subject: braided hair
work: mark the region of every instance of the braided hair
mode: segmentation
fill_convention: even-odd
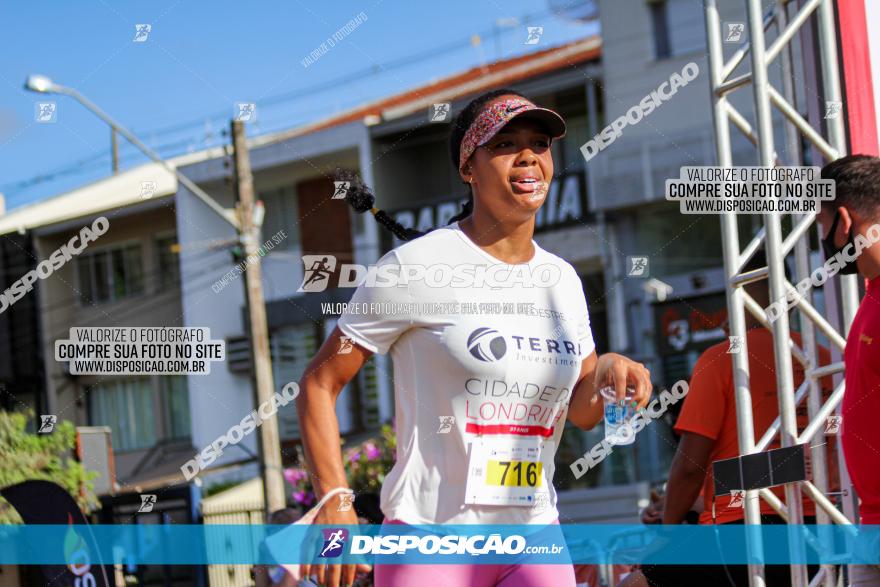
[[[375,208],[375,196],[372,191],[360,178],[356,172],[341,169],[337,169],[334,175],[336,181],[348,181],[349,185],[345,198],[355,211],[359,213],[370,211],[378,223],[391,232],[401,241],[409,241],[428,233],[404,227],[384,211]],[[452,128],[449,140],[450,154],[453,167],[458,170],[462,139],[471,125],[480,113],[486,103],[502,95],[512,95],[527,98],[520,93],[504,87],[481,94],[468,103],[462,111],[457,114],[452,123]],[[464,219],[473,212],[473,193],[470,191],[466,202],[458,213],[449,220],[448,224]]]

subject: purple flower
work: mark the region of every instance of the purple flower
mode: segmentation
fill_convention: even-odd
[[[349,462],[354,463],[360,460],[360,456],[361,456],[359,452],[355,452],[349,456]]]
[[[292,485],[296,486],[301,480],[306,479],[308,475],[305,471],[298,469],[284,469],[283,474],[284,478]]]
[[[296,503],[301,504],[307,508],[315,502],[315,497],[312,492],[302,491],[297,491],[292,494],[293,499]]]
[[[365,448],[368,461],[373,461],[381,457],[382,451],[372,443],[366,443]]]

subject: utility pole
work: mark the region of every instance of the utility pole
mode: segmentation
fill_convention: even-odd
[[[240,121],[231,124],[235,157],[238,201],[237,212],[233,213],[222,206],[194,182],[145,144],[140,139],[75,89],[61,85],[42,75],[29,75],[24,88],[34,92],[70,96],[111,127],[111,149],[114,171],[118,169],[118,133],[153,161],[161,166],[194,196],[200,200],[212,211],[236,229],[247,256],[255,261],[245,272],[246,296],[251,343],[257,406],[270,399],[274,388],[268,342],[268,332],[261,281],[260,258],[258,251],[259,228],[254,221],[254,191],[243,125]],[[263,478],[265,505],[269,512],[285,507],[284,486],[281,468],[280,447],[277,419],[270,419],[260,425],[261,472]],[[0,210],[3,201],[0,194]]]
[[[273,395],[274,389],[265,305],[262,287],[259,247],[259,227],[254,224],[255,195],[243,121],[233,119],[231,126],[234,154],[234,163],[237,198],[237,212],[240,228],[240,241],[243,245],[245,258],[254,260],[244,272],[246,287],[246,301],[249,315],[252,352],[252,360],[257,406],[269,401]],[[280,441],[277,416],[262,422],[260,428],[260,464],[264,488],[265,507],[269,513],[284,508],[286,504],[282,472]]]
[[[112,170],[114,175],[118,174],[119,170],[119,157],[118,142],[117,133],[115,129],[111,129],[111,143],[112,165]]]

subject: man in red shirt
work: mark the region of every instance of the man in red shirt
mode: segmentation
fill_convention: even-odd
[[[861,502],[860,515],[862,524],[880,524],[880,437],[876,421],[880,411],[880,243],[874,244],[880,237],[880,168],[880,158],[863,155],[846,156],[828,164],[822,170],[822,178],[836,180],[836,200],[824,201],[817,219],[823,228],[825,256],[829,258],[840,252],[844,260],[841,273],[859,273],[867,280],[866,291],[849,331],[844,355],[845,367],[845,391],[841,411],[841,439],[848,472]],[[850,585],[880,585],[880,565],[852,566]],[[852,261],[848,260],[859,248],[861,253]]]
[[[714,489],[712,462],[739,456],[733,377],[732,354],[728,353],[729,343],[725,341],[704,351],[695,364],[690,380],[688,393],[674,428],[681,438],[670,472],[661,512],[663,524],[681,524],[702,490],[704,507],[699,519],[700,524],[743,524],[744,512],[741,502],[731,503],[731,495],[720,495],[713,501]],[[779,414],[773,340],[772,333],[746,312],[746,348],[748,353],[749,379],[755,436],[760,439]],[[747,567],[743,565],[650,565],[643,567],[642,572],[651,587],[722,584],[748,585]],[[766,584],[774,587],[790,585],[790,567],[786,565],[766,565]],[[763,280],[745,285],[746,292],[763,308],[770,304],[767,281]],[[780,524],[786,522],[762,499],[760,509],[762,524]],[[815,523],[815,504],[806,497],[802,500],[805,523]],[[745,267],[746,271],[767,266],[763,251],[758,251]],[[802,366],[792,357],[794,388],[802,383],[805,374]],[[809,422],[804,401],[797,410],[798,429],[802,431]],[[820,381],[824,397],[830,396],[832,380],[828,376]],[[829,364],[830,355],[826,348],[819,347],[819,365]],[[785,503],[784,491],[782,486],[770,489]],[[836,469],[836,455],[829,447],[827,457]],[[778,435],[768,449],[780,447]],[[801,344],[799,334],[791,333],[795,343]],[[814,574],[819,568],[810,566],[810,575]]]

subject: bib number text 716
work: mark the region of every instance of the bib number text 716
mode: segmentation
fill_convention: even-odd
[[[515,487],[535,487],[541,485],[542,473],[542,463],[538,462],[510,461],[500,461],[490,460],[488,463],[486,481],[487,485]]]

